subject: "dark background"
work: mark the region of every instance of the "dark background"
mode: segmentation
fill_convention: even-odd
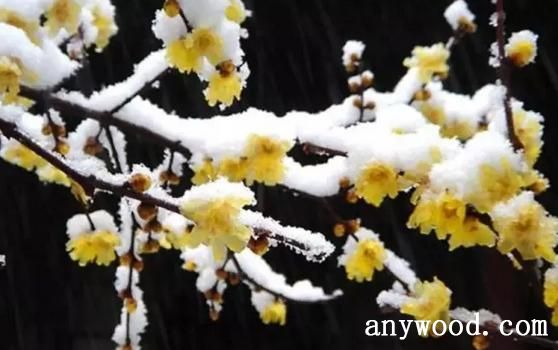
[[[243,45],[252,73],[242,99],[230,112],[253,106],[281,114],[293,109],[318,111],[343,100],[348,94],[340,58],[342,46],[347,39],[363,40],[367,45],[364,57],[376,76],[376,89],[390,90],[405,71],[401,63],[416,44],[427,45],[446,40],[451,34],[442,14],[449,1],[437,0],[253,0],[246,3],[255,15],[246,22],[250,37]],[[204,299],[195,289],[195,274],[183,271],[176,251],[145,257],[146,267],[141,276],[150,323],[141,343],[147,350],[186,349],[410,349],[472,349],[469,336],[436,339],[409,339],[401,343],[393,338],[368,338],[364,336],[364,322],[369,319],[381,319],[399,316],[381,314],[375,305],[376,294],[393,283],[388,274],[379,272],[372,283],[359,284],[348,281],[333,256],[322,264],[309,263],[283,248],[276,248],[267,256],[276,270],[285,273],[290,281],[306,277],[327,290],[342,288],[346,296],[328,304],[308,305],[289,304],[287,326],[262,326],[245,287],[232,287],[226,292],[224,310],[218,323],[210,321]],[[65,250],[65,222],[68,217],[81,210],[67,189],[38,182],[35,175],[1,162],[0,167],[0,253],[6,254],[8,266],[0,271],[0,349],[112,349],[111,335],[119,317],[121,304],[113,288],[114,268],[80,267],[70,260]],[[401,195],[397,200],[386,200],[380,209],[365,206],[347,207],[340,199],[332,201],[344,218],[362,217],[365,225],[380,233],[387,246],[409,260],[423,280],[438,276],[453,290],[452,306],[490,309],[510,320],[548,318],[548,311],[542,304],[542,295],[528,273],[514,270],[507,258],[492,250],[482,248],[460,249],[449,255],[445,242],[407,230],[404,225],[411,210],[407,196]],[[554,183],[558,183],[556,156],[558,81],[555,71],[558,54],[555,44],[558,39],[554,24],[558,14],[558,0],[518,0],[507,2],[509,32],[528,28],[540,34],[537,63],[513,73],[512,94],[546,117],[545,146],[538,167]],[[91,54],[90,63],[67,87],[88,92],[125,78],[131,72],[133,64],[160,45],[149,29],[155,11],[163,2],[158,0],[116,0],[120,31],[103,54]],[[454,91],[470,93],[496,78],[488,63],[488,48],[494,37],[494,30],[487,23],[492,6],[489,0],[469,0],[470,8],[477,14],[478,32],[458,45],[451,58],[452,69],[445,86]],[[145,95],[168,110],[174,109],[184,116],[206,117],[219,113],[205,104],[197,78],[173,72],[161,81],[161,88]],[[332,224],[327,214],[318,204],[269,187],[263,194],[264,211],[286,223],[328,233]],[[130,161],[154,165],[161,160],[162,149],[128,134]],[[510,339],[494,338],[491,349],[537,349],[515,343]],[[556,191],[552,188],[539,198],[551,213],[558,214]],[[114,198],[99,196],[95,208],[114,208]],[[344,242],[330,235],[331,240],[339,247]]]

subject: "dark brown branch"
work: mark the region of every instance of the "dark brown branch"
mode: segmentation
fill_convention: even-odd
[[[125,197],[137,200],[144,203],[149,204],[177,213],[181,214],[180,207],[176,204],[147,194],[134,191],[127,183],[117,184],[108,182],[93,175],[85,175],[72,168],[67,162],[57,155],[50,151],[43,148],[24,133],[19,130],[13,123],[0,119],[0,131],[6,136],[16,140],[44,159],[52,165],[64,173],[70,178],[81,186],[88,195],[93,195],[95,189],[108,192],[121,197]],[[257,227],[253,227],[254,234],[257,236],[264,236],[273,239],[282,244],[293,247],[302,251],[308,251],[309,247],[302,243],[283,236],[277,235],[267,230]],[[314,257],[319,260],[323,258],[324,254],[318,254]]]
[[[173,212],[180,213],[178,205],[152,196],[148,194],[136,192],[129,187],[127,183],[119,184],[111,183],[91,175],[85,175],[75,170],[65,161],[54,153],[43,148],[28,136],[20,131],[14,124],[0,119],[0,129],[4,135],[15,139],[38,155],[63,172],[74,181],[83,187],[87,194],[92,195],[95,189],[110,192],[121,197],[126,197],[134,199],[166,209]]]
[[[509,60],[506,59],[505,54],[505,17],[504,0],[497,0],[496,4],[497,22],[496,32],[498,52],[498,60],[499,64],[497,72],[501,82],[505,88],[504,105],[505,116],[508,134],[508,137],[515,151],[521,150],[523,146],[516,134],[514,125],[513,114],[511,105],[510,82],[510,71]]]
[[[191,154],[189,149],[182,145],[179,140],[172,140],[145,127],[114,117],[108,112],[102,112],[91,109],[72,103],[54,95],[50,95],[49,100],[50,106],[58,111],[64,117],[72,118],[80,120],[91,119],[98,121],[103,126],[108,125],[116,127],[135,135],[140,135],[153,142],[160,145],[183,154],[188,159]],[[36,101],[41,98],[42,91],[22,86],[20,94],[22,96]]]
[[[123,173],[123,168],[121,164],[120,165],[119,157],[110,128],[109,126],[103,126],[104,130],[110,145],[111,151],[114,161],[115,168],[117,172],[122,173]]]
[[[347,152],[337,150],[329,148],[316,145],[312,143],[302,143],[302,145],[303,151],[307,154],[329,155],[334,156],[347,156]]]

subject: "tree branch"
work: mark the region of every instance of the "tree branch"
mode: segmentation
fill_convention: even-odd
[[[499,78],[505,89],[504,102],[503,100],[508,136],[508,137],[515,151],[521,150],[523,146],[516,134],[514,125],[513,114],[511,104],[510,85],[510,69],[509,62],[505,56],[505,18],[506,16],[504,6],[504,0],[497,0],[496,4],[497,22],[496,33],[498,52],[498,57],[499,65],[497,71]]]
[[[98,111],[78,105],[51,94],[49,97],[50,106],[58,111],[64,117],[72,118],[80,120],[91,119],[98,121],[102,126],[109,125],[116,127],[133,134],[142,136],[151,141],[165,147],[183,154],[186,158],[190,158],[191,153],[188,148],[182,145],[179,140],[173,140],[168,138],[149,129],[115,117],[109,112],[104,112]],[[41,97],[42,91],[22,86],[20,95],[36,101]]]

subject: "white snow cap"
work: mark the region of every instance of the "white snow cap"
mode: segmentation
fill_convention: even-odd
[[[347,66],[353,61],[353,57],[360,60],[363,52],[365,48],[365,44],[363,42],[355,40],[348,40],[343,47],[343,55],[342,57],[343,65]]]
[[[450,5],[445,9],[444,16],[452,28],[453,30],[457,30],[460,26],[460,22],[463,21],[474,22],[475,16],[469,9],[467,3],[463,0],[456,0]]]
[[[77,214],[70,218],[67,222],[67,233],[69,238],[73,238],[81,234],[91,232],[91,226],[86,214]],[[112,215],[106,211],[100,210],[90,213],[89,216],[95,227],[95,231],[106,230],[114,233],[119,232],[114,222],[114,219]]]

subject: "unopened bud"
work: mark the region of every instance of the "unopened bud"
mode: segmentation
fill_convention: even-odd
[[[178,3],[177,0],[166,0],[163,7],[164,10],[166,15],[172,18],[173,17],[177,16],[180,12],[180,8]]]
[[[137,271],[137,272],[141,272],[143,270],[144,266],[144,265],[143,261],[139,260],[134,260],[133,264],[132,265],[133,269]]]
[[[235,273],[229,273],[228,280],[229,284],[234,285],[238,285],[240,282],[240,275]]]
[[[228,276],[228,272],[221,268],[220,268],[216,270],[216,275],[218,279],[222,280],[226,280]]]
[[[255,238],[251,237],[247,245],[249,249],[250,249],[255,253],[259,255],[263,255],[264,254],[268,251],[269,247],[269,243],[267,238],[262,236],[261,236],[257,238]]]
[[[156,217],[157,213],[158,213],[158,209],[155,205],[142,202],[137,208],[137,212],[140,218],[144,220],[150,220]]]
[[[143,174],[138,173],[133,175],[132,175],[128,182],[130,186],[135,192],[139,192],[140,193],[145,191],[149,189],[151,185],[151,180],[148,176]]]
[[[355,204],[358,202],[359,198],[355,191],[353,190],[349,190],[351,191],[347,191],[345,198],[348,203]]]
[[[89,137],[86,141],[84,146],[83,149],[84,153],[94,156],[95,156],[103,151],[103,147],[101,143],[94,137]]]
[[[132,260],[132,256],[128,253],[127,253],[123,255],[121,255],[119,261],[121,266],[128,266],[130,265]]]
[[[131,297],[127,297],[126,299],[125,297],[125,306],[128,313],[133,313],[136,311],[137,307],[137,303],[135,299]]]
[[[171,185],[178,185],[180,182],[180,177],[171,171],[162,171],[159,176],[159,180],[164,183],[167,183]]]
[[[345,229],[345,225],[341,223],[338,223],[334,225],[333,232],[336,237],[342,237],[344,236],[346,231]]]
[[[67,155],[69,153],[70,147],[68,143],[64,141],[60,140],[58,140],[55,147],[55,151],[63,155]]]
[[[339,186],[341,189],[345,189],[348,188],[351,184],[351,182],[349,178],[347,177],[342,177],[339,181]]]
[[[160,249],[160,246],[158,241],[150,239],[151,240],[146,241],[143,246],[142,249],[142,253],[149,254],[157,253]]]
[[[353,106],[360,109],[361,107],[362,109],[363,105],[362,100],[360,96],[355,96],[353,99]]]

